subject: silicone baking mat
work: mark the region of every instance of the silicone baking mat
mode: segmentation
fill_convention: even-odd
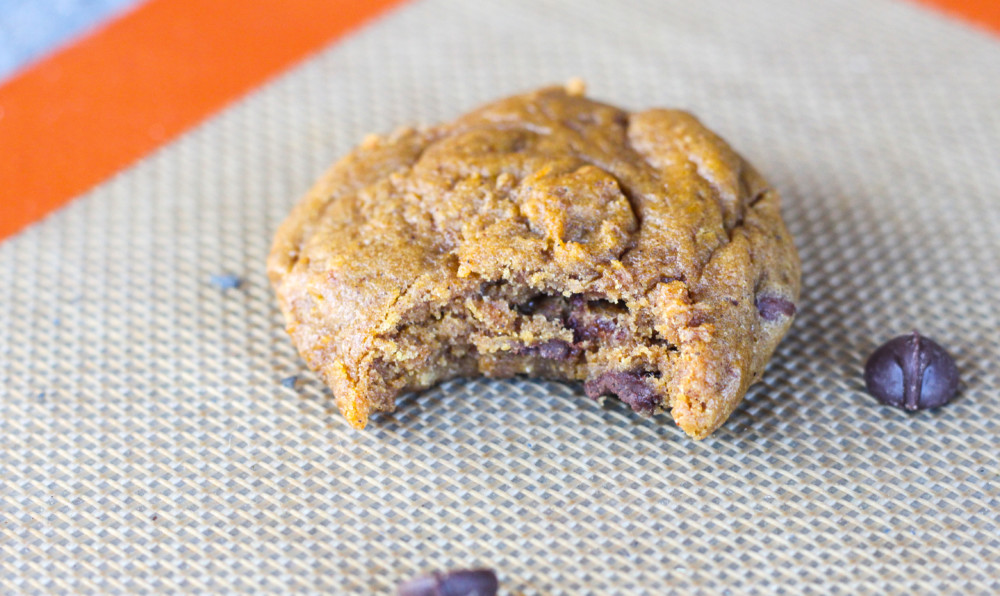
[[[1000,109],[1000,42],[986,34],[896,0],[636,2],[507,0],[425,0],[408,4],[320,54],[0,247],[0,573],[5,591],[26,592],[258,591],[387,593],[401,580],[433,569],[492,566],[508,593],[987,593],[1000,591]],[[401,400],[396,414],[378,416],[366,431],[354,431],[335,413],[328,393],[297,357],[284,331],[263,267],[273,230],[313,179],[368,132],[449,119],[481,102],[572,77],[584,77],[593,96],[632,108],[671,106],[691,109],[745,154],[783,194],[785,216],[800,248],[805,274],[800,315],[763,378],[725,426],[704,442],[691,442],[666,416],[644,421],[613,400],[598,406],[576,386],[550,382],[459,380]],[[951,349],[963,374],[962,393],[945,409],[911,415],[879,405],[862,390],[862,360],[880,342],[916,328]],[[244,282],[223,290],[212,277],[231,273]]]

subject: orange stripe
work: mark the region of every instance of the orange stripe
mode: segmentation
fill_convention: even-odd
[[[12,234],[171,139],[298,60],[384,10],[406,0],[150,0],[132,12],[16,76],[0,88],[0,239]],[[1000,33],[1000,0],[915,0],[967,19]]]
[[[401,0],[151,0],[92,35],[36,64],[0,87],[0,239],[14,233],[189,128],[275,74]]]
[[[1000,0],[914,0],[920,3],[931,6],[1000,34]]]

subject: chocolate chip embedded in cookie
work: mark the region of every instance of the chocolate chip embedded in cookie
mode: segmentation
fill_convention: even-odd
[[[355,427],[363,427],[373,411],[391,411],[400,392],[425,388],[450,377],[480,374],[498,378],[518,374],[584,381],[588,396],[616,395],[645,416],[668,409],[687,434],[702,439],[723,423],[761,372],[794,316],[799,290],[799,259],[779,212],[779,196],[749,164],[689,113],[661,108],[632,113],[584,98],[579,82],[567,88],[550,87],[490,104],[450,123],[423,130],[403,129],[387,137],[372,137],[333,166],[303,199],[277,233],[268,266],[291,335],[301,354],[332,388],[341,412]]]

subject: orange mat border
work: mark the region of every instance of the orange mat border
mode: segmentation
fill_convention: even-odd
[[[912,0],[920,4],[934,8],[958,18],[979,26],[996,34],[1000,34],[1000,0]]]
[[[28,68],[0,87],[0,239],[11,235],[160,146],[301,59],[402,0],[150,0],[98,30]]]
[[[0,239],[15,233],[175,137],[291,65],[369,19],[404,0],[150,0],[105,27],[46,58],[0,86]],[[913,0],[967,19],[1000,34],[1000,0]]]

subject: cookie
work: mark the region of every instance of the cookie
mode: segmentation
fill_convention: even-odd
[[[354,427],[363,428],[373,412],[394,410],[396,395],[462,376],[508,377],[515,375],[581,381],[588,396],[615,395],[643,416],[669,410],[677,424],[693,438],[704,438],[724,422],[762,371],[791,322],[799,295],[800,267],[797,253],[779,213],[779,194],[724,141],[683,110],[655,109],[632,113],[584,97],[582,85],[575,83],[499,100],[444,125],[423,129],[402,129],[386,137],[371,136],[326,172],[277,231],[267,268],[293,341],[306,361],[331,387],[340,411]]]

